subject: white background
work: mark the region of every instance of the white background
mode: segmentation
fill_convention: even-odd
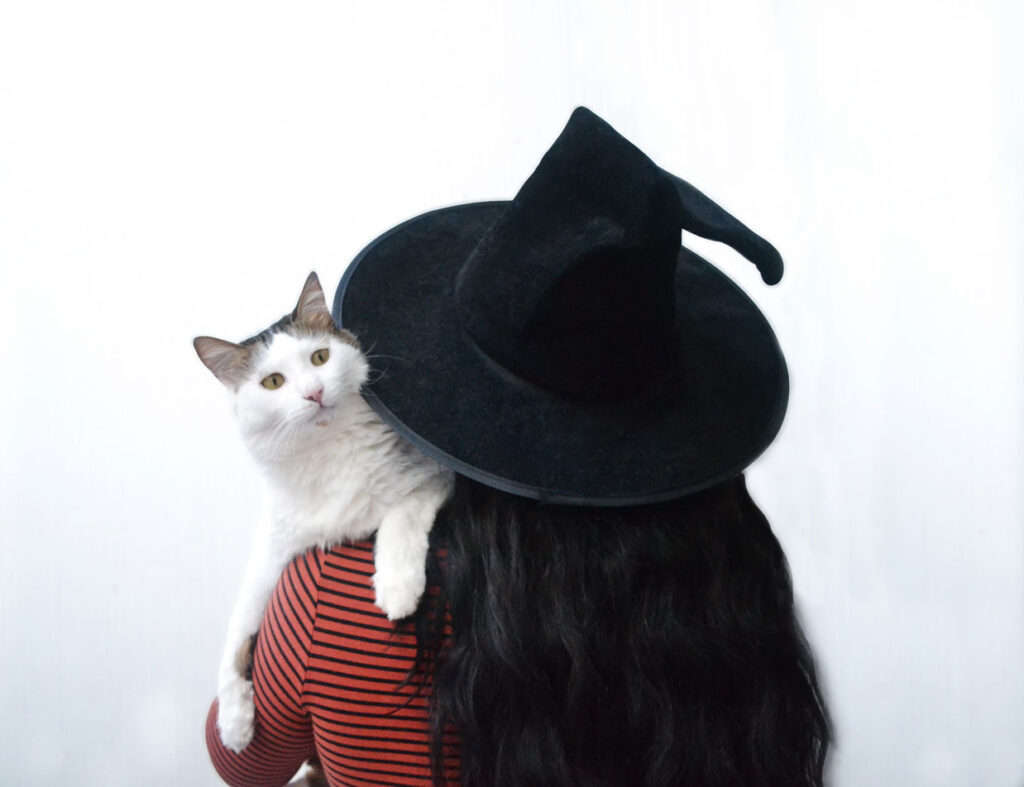
[[[792,403],[781,436],[749,473],[752,489],[788,551],[803,619],[819,660],[839,739],[829,771],[834,785],[1021,785],[1024,780],[1024,353],[1021,219],[1024,214],[1024,8],[1020,3],[512,2],[497,3],[4,3],[0,12],[0,398],[0,782],[13,785],[214,785],[202,735],[224,628],[258,506],[258,481],[234,433],[220,386],[193,354],[191,338],[201,332],[238,340],[289,311],[308,271],[317,269],[331,294],[348,261],[377,234],[409,216],[449,203],[512,197],[579,103],[593,108],[664,167],[691,181],[777,245],[788,263],[783,283],[767,289],[749,264],[723,246],[693,242],[757,299],[775,326],[792,371]]]

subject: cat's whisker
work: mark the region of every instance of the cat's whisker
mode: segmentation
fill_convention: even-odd
[[[403,356],[401,356],[374,352],[375,344],[362,353],[367,360],[368,361],[379,358],[385,358],[403,361],[407,359]]]
[[[283,413],[278,415],[277,422],[270,427],[266,436],[266,441],[271,449],[275,450],[289,442],[291,442],[295,433],[297,432],[299,424],[296,419],[288,414]]]
[[[387,376],[387,371],[377,367],[371,362],[377,359],[387,359],[399,361],[406,361],[405,357],[396,355],[377,353],[379,354],[368,354],[364,356],[369,364],[369,376],[366,384],[372,385],[376,383]]]

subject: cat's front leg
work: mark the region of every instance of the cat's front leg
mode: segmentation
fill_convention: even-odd
[[[253,638],[260,626],[265,608],[289,556],[276,554],[271,543],[265,526],[260,526],[229,624],[218,676],[218,707],[217,726],[224,746],[238,753],[248,745],[254,733],[254,707],[252,682],[247,673]]]
[[[374,585],[376,605],[392,620],[398,620],[410,615],[416,610],[426,585],[426,564],[429,542],[429,534],[438,511],[450,494],[452,480],[447,476],[440,476],[425,483],[389,509],[383,517],[376,536]]]

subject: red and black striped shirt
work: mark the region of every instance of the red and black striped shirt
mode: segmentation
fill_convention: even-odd
[[[413,633],[397,630],[374,604],[372,544],[364,542],[333,547],[328,552],[316,549],[295,558],[282,575],[265,614],[257,640],[252,667],[257,727],[253,741],[238,755],[223,747],[216,728],[216,702],[207,717],[206,738],[211,759],[219,775],[228,783],[240,787],[276,787],[287,783],[304,761],[316,753],[331,786],[430,785],[428,699],[413,685],[404,685],[414,661],[416,647]],[[445,738],[445,771],[450,785],[458,784],[459,759],[454,735]]]

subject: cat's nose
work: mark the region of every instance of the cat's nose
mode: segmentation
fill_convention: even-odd
[[[314,401],[322,406],[323,387],[322,387],[309,394],[305,395],[305,399],[310,401]]]

